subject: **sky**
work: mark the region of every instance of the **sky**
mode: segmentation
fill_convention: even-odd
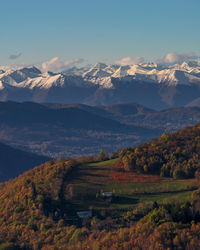
[[[0,27],[0,65],[27,64],[43,65],[43,70],[51,67],[66,68],[72,65],[77,65],[92,64],[98,62],[128,64],[157,61],[161,62],[185,59],[189,58],[194,59],[200,55],[200,34],[199,30],[200,24],[200,0],[194,0],[85,0],[33,0],[5,0],[1,2]]]

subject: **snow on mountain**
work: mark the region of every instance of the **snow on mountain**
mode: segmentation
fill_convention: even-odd
[[[95,85],[98,85],[106,89],[113,88],[112,78],[109,76],[105,76],[107,77],[100,77],[94,78],[96,77],[90,77],[88,80]]]
[[[4,89],[4,87],[2,81],[0,81],[0,90]]]
[[[98,63],[92,66],[88,66],[80,68],[74,67],[60,73],[46,72],[42,72],[35,67],[29,67],[14,69],[5,68],[0,71],[0,101],[4,100],[27,101],[27,100],[40,102],[47,101],[47,102],[82,103],[94,105],[102,105],[122,102],[133,101],[153,108],[177,105],[184,105],[200,97],[200,64],[197,62],[185,62],[181,64],[169,65],[159,65],[151,63],[124,66],[116,65],[107,65],[102,63]]]
[[[26,81],[30,78],[34,79],[35,78],[39,75],[41,74],[40,70],[35,67],[30,67],[32,68],[24,68],[17,70],[7,69],[9,70],[4,71],[0,71],[0,79],[3,85],[8,84],[6,85],[14,86],[18,86],[18,83],[20,83],[24,81]]]
[[[36,88],[41,89],[49,89],[53,87],[64,87],[65,85],[66,84],[71,85],[69,84],[79,85],[84,81],[80,82],[80,77],[71,76],[67,76],[61,73],[57,73],[49,72],[42,73],[40,70],[35,67],[30,67],[32,68],[23,68],[19,70],[15,70],[9,69],[10,70],[0,72],[0,83],[1,81],[0,88],[2,89],[8,87],[8,86],[13,87],[19,88],[36,89]]]
[[[58,86],[62,87],[64,84],[64,79],[63,75],[59,74],[52,75],[49,73],[44,73],[39,76],[34,78],[29,78],[26,80],[18,84],[18,87],[34,89],[32,88],[38,88],[49,89],[53,87],[58,87]]]
[[[82,74],[82,77],[87,77],[85,78],[90,77],[88,78],[93,77],[107,77],[111,75],[104,69],[108,66],[107,65],[102,63],[98,63],[88,69],[87,71]]]
[[[80,71],[73,69],[74,73],[94,83],[94,84],[98,84],[106,88],[113,87],[111,78],[115,78],[132,77],[132,79],[137,79],[141,81],[143,80],[148,82],[163,83],[170,86],[175,86],[178,84],[188,85],[192,82],[199,82],[200,76],[200,64],[197,62],[185,62],[181,64],[176,64],[172,66],[163,65],[159,65],[151,63],[147,64],[139,64],[127,66],[111,65],[107,65],[102,63],[98,63],[84,70],[82,67]],[[68,70],[64,73],[68,74]]]
[[[128,72],[128,71],[130,68],[130,66],[120,66],[112,75],[112,77],[117,78],[124,77],[129,75]]]
[[[88,84],[94,85],[98,85],[105,88],[113,88],[112,78],[121,78],[130,77],[128,78],[142,81],[159,83],[163,83],[170,86],[175,86],[178,84],[185,85],[189,85],[192,83],[200,83],[200,66],[198,62],[183,62],[185,63],[162,67],[156,64],[140,64],[127,66],[111,65],[107,65],[102,63],[98,63],[90,67],[84,67],[79,69],[74,67],[62,73],[57,73],[47,72],[43,73],[38,69],[36,67],[24,68],[16,70],[9,69],[0,71],[0,90],[8,86],[33,89],[35,88],[44,89],[49,89],[53,87],[62,87],[67,84],[71,84],[77,86]]]

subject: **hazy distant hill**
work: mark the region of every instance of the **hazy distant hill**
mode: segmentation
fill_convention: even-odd
[[[172,131],[185,127],[183,126],[193,125],[200,122],[200,107],[190,106],[192,107],[179,107],[167,109],[162,110],[158,111],[150,109],[138,104],[134,103],[126,103],[122,104],[117,104],[105,106],[91,106],[80,104],[44,104],[52,108],[74,107],[78,107],[79,109],[86,110],[89,112],[96,114],[119,121],[122,123],[152,128],[160,128],[164,130]]]
[[[38,155],[28,152],[23,151],[9,146],[2,143],[0,143],[0,182],[5,181],[18,176],[20,174],[34,167],[35,166],[50,160],[50,158],[44,156]]]
[[[200,121],[200,108],[196,107],[183,107],[157,111],[145,107],[134,103],[120,104],[105,106],[91,106],[80,104],[56,104],[50,103],[46,104],[42,104],[27,102],[22,103],[12,102],[0,102],[0,141],[20,149],[56,158],[61,157],[69,157],[77,155],[92,154],[96,154],[102,150],[108,150],[112,152],[124,147],[131,145],[135,145],[150,138],[161,135],[165,131],[174,131],[188,125],[194,125]]]
[[[79,129],[107,131],[120,131],[125,129],[130,130],[133,129],[126,125],[122,125],[117,121],[106,118],[84,110],[77,107],[69,107],[57,109],[53,109],[40,104],[28,102],[21,103],[11,102],[0,102],[0,119],[3,124],[7,124],[11,126],[17,126],[21,125],[26,126],[31,126],[35,124],[58,124],[62,126],[66,129]]]
[[[72,105],[72,106],[52,104],[50,106],[36,103],[24,102],[25,103],[7,102],[2,102],[0,105],[0,140],[11,145],[37,153],[57,158],[60,157],[67,157],[76,155],[91,154],[95,154],[103,149],[105,150],[114,151],[124,146],[128,146],[131,140],[137,143],[151,137],[159,135],[163,131],[161,130],[147,128],[133,124],[129,125],[121,122],[115,119],[106,111],[100,108],[78,105]],[[107,117],[102,114],[108,113]]]
[[[196,98],[198,99],[194,99],[193,101],[186,105],[189,106],[191,107],[194,106],[200,107],[200,98]]]

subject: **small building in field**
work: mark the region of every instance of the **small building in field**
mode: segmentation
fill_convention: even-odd
[[[87,217],[90,218],[92,217],[92,211],[88,210],[89,211],[81,211],[77,212],[78,217],[82,219]]]
[[[112,192],[103,192],[103,196],[106,198],[111,198],[113,196]]]

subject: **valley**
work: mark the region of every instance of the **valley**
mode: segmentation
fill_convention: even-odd
[[[200,250],[200,43],[200,14],[200,1],[147,1],[143,0],[121,1],[107,0],[95,1],[54,1],[1,1],[0,92],[0,250]]]
[[[46,103],[42,104],[29,102],[9,102],[0,102],[0,141],[13,147],[16,148],[52,158],[71,157],[83,155],[95,155],[104,150],[108,151],[111,153],[131,145],[135,145],[160,135],[164,132],[173,132],[186,126],[193,125],[199,122],[200,118],[200,108],[196,107],[184,107],[174,108],[158,111],[150,109],[135,103],[120,104],[105,106],[91,106],[80,104],[64,104]]]

